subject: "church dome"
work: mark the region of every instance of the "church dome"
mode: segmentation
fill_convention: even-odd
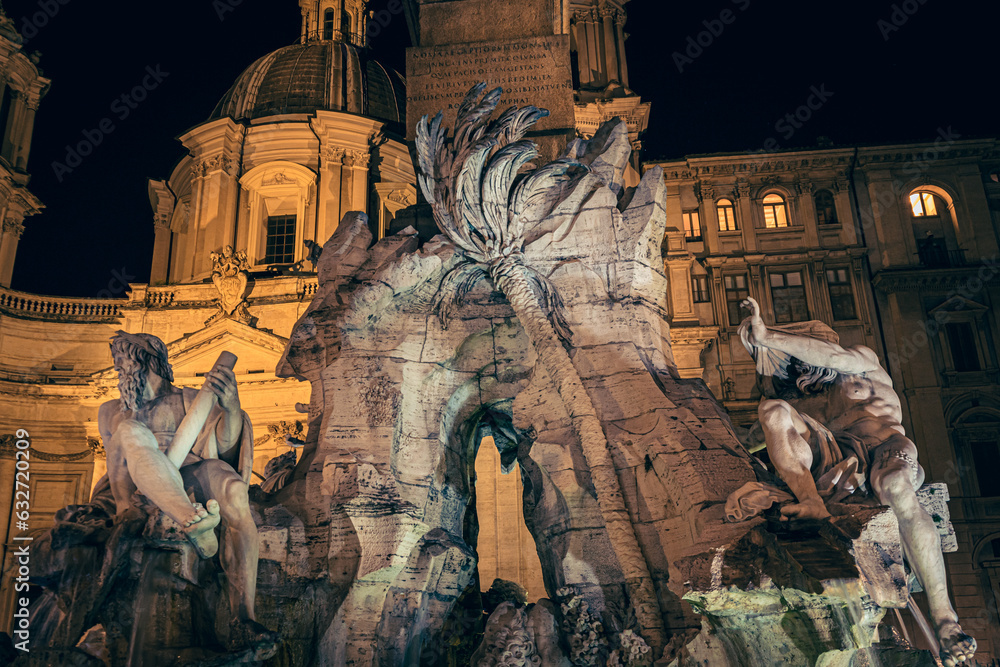
[[[312,113],[319,110],[343,111],[394,123],[405,123],[405,79],[397,72],[366,56],[355,46],[337,41],[326,41],[292,45],[279,49],[259,59],[242,73],[214,110],[210,120],[228,117],[238,120],[249,120],[283,114]]]

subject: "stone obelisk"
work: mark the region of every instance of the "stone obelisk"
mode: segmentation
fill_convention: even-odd
[[[551,115],[540,123],[529,137],[538,143],[543,158],[553,158],[575,134],[573,86],[570,54],[569,3],[561,0],[453,0],[408,0],[408,17],[415,46],[407,51],[407,138],[413,140],[416,125],[422,116],[445,109],[447,125],[453,125],[456,111],[472,85],[485,81],[489,88],[502,87],[505,91],[499,107],[534,105],[549,110]]]

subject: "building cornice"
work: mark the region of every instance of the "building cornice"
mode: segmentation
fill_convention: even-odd
[[[877,290],[887,294],[916,291],[949,291],[967,288],[973,283],[989,287],[1000,287],[1000,277],[993,270],[989,270],[989,276],[984,280],[980,275],[982,266],[939,269],[900,269],[879,271],[873,278],[872,283]]]

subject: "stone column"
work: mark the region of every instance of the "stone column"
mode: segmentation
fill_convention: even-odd
[[[750,196],[751,190],[750,184],[746,182],[737,183],[734,193],[736,200],[736,205],[739,209],[739,217],[738,221],[742,234],[745,252],[756,252],[758,248],[753,207],[753,203]]]
[[[671,310],[671,325],[684,324],[698,324],[698,318],[694,308],[691,281],[691,270],[694,260],[694,255],[687,250],[683,230],[668,230],[666,234],[667,240],[667,254],[665,258],[665,266],[668,279]]]
[[[24,119],[20,129],[20,134],[14,155],[14,162],[15,168],[22,171],[26,170],[30,153],[31,144],[36,113],[39,106],[39,99],[34,98],[26,100]]]
[[[25,97],[24,93],[18,90],[11,89],[11,104],[9,114],[7,127],[2,128],[4,134],[3,141],[2,154],[11,164],[15,164],[15,157],[17,153],[20,142],[20,130],[23,126],[23,115],[25,107],[24,101]]]
[[[154,246],[150,280],[150,284],[165,283],[168,279],[168,266],[170,253],[171,235],[168,218],[164,215],[157,214],[154,219]]]
[[[341,211],[350,209],[343,209],[343,196],[342,184],[344,168],[343,163],[347,150],[339,146],[327,145],[321,149],[322,163],[319,178],[319,209],[318,213],[319,225],[317,243],[323,243],[331,236],[342,218]]]
[[[368,211],[368,179],[370,159],[370,154],[360,150],[348,150],[343,158],[342,193],[339,220],[349,211]]]
[[[235,232],[237,182],[235,161],[226,154],[218,154],[203,159],[195,166],[196,182],[192,204],[191,233],[192,243],[189,254],[194,254],[189,271],[184,273],[189,279],[211,272],[209,253],[234,242]]]
[[[616,30],[616,40],[618,47],[618,53],[620,68],[620,82],[627,88],[629,83],[627,60],[625,49],[625,41],[624,26],[628,17],[624,11],[616,12],[615,20]]]
[[[0,287],[10,287],[13,270],[18,244],[24,230],[23,221],[23,214],[9,212],[3,222],[2,233],[0,237]]]
[[[813,197],[813,183],[804,179],[796,183],[797,201],[797,211],[798,215],[802,216],[801,222],[804,227],[805,236],[804,236],[806,247],[819,247],[819,233],[815,205],[815,201]]]
[[[602,69],[597,10],[592,8],[586,14],[584,21],[584,26],[587,37],[587,45],[591,70],[589,78],[590,84],[602,84],[601,80],[595,80],[593,73],[596,69],[598,78],[601,76]],[[603,81],[604,85],[608,81]]]
[[[885,268],[907,266],[917,263],[917,248],[910,217],[901,207],[900,203],[902,195],[896,190],[891,173],[887,171],[868,172],[868,194],[872,209],[874,224],[865,226],[866,242],[870,247],[877,242],[881,257],[881,265]]]
[[[698,193],[702,203],[702,210],[705,218],[702,222],[702,233],[705,240],[706,249],[712,252],[717,252],[720,250],[719,243],[719,226],[718,213],[715,201],[715,188],[709,184],[700,184]]]
[[[578,56],[579,82],[581,87],[586,86],[591,82],[591,69],[586,20],[587,12],[578,11],[574,16],[573,28],[575,35]]]
[[[849,183],[846,175],[838,176],[835,182],[834,199],[837,221],[841,229],[840,234],[841,241],[847,246],[851,246],[860,242],[856,228],[863,222],[855,220],[855,211],[850,194]]]
[[[615,39],[615,30],[614,26],[615,10],[608,8],[599,10],[603,23],[603,33],[606,55],[604,64],[607,74],[607,83],[618,79],[618,60]]]

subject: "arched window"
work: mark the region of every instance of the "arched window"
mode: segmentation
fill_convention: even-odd
[[[939,209],[938,203],[934,194],[930,192],[922,191],[911,193],[909,200],[913,217],[937,217]]]
[[[323,39],[328,40],[332,40],[334,36],[334,18],[335,14],[332,8],[324,11],[323,34]]]
[[[837,224],[837,219],[833,194],[826,190],[821,190],[815,194],[814,200],[816,208],[817,220],[819,224]]]
[[[347,41],[351,38],[352,32],[352,18],[349,12],[345,11],[342,13],[341,30],[343,40]]]
[[[952,201],[945,191],[934,186],[925,186],[909,192],[905,205],[909,207],[914,236],[915,236],[919,261],[922,265],[932,268],[945,268],[964,264],[964,252],[959,246],[956,236],[957,229]]]
[[[779,194],[773,193],[765,196],[763,200],[765,223],[765,227],[770,229],[777,228],[784,228],[789,226],[786,205],[784,198]]]
[[[735,208],[733,202],[729,199],[722,199],[717,202],[716,206],[718,214],[719,231],[737,231],[738,229],[735,217]]]

